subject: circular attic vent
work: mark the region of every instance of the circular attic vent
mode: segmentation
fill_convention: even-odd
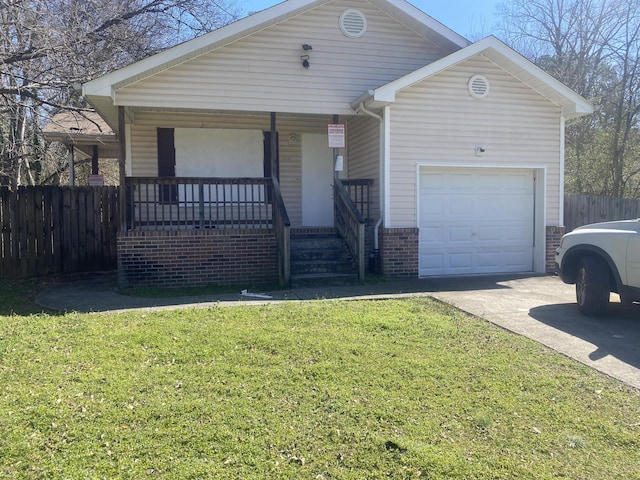
[[[347,9],[340,14],[339,25],[341,30],[344,35],[350,38],[359,38],[366,32],[367,26],[367,20],[363,13],[355,9]]]
[[[470,78],[468,85],[468,89],[471,96],[477,99],[482,99],[488,96],[490,89],[490,85],[488,79],[483,75],[475,75]]]

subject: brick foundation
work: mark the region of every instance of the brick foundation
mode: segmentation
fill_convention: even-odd
[[[555,272],[556,268],[555,263],[555,250],[559,247],[561,238],[567,229],[563,226],[546,226],[546,255],[545,260],[546,272],[551,274]]]
[[[154,286],[169,287],[215,285],[256,285],[278,282],[275,236],[271,230],[208,230],[206,231],[173,231],[129,232],[118,237],[118,279],[121,287]]]
[[[380,237],[379,242],[382,267],[382,272],[385,276],[393,278],[406,277],[418,277],[418,247],[419,237],[417,228],[382,228],[379,233]]]

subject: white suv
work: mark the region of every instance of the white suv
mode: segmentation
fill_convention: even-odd
[[[623,303],[629,304],[640,300],[640,219],[600,223],[580,227],[563,236],[560,246],[556,251],[557,272],[565,283],[576,285],[576,296],[579,310],[586,315],[595,316],[604,314],[608,307],[610,292],[618,293]]]

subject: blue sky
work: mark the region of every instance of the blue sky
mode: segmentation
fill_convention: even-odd
[[[408,0],[415,6],[451,29],[466,37],[471,37],[478,33],[489,34],[493,32],[495,7],[501,0]],[[278,0],[240,0],[240,5],[248,11],[258,11],[281,2]]]

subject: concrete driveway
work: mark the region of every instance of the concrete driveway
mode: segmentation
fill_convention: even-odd
[[[523,335],[639,389],[640,387],[640,304],[626,309],[619,303],[618,295],[612,294],[609,314],[603,317],[593,318],[584,316],[576,309],[574,285],[565,285],[555,276],[507,278],[493,277],[455,280],[447,279],[436,282],[438,290],[433,292],[432,296],[516,333]]]
[[[80,281],[59,284],[37,296],[36,303],[50,309],[63,311],[104,312],[141,308],[166,309],[280,302],[319,299],[375,299],[426,296],[434,297],[518,334],[525,336],[637,388],[640,388],[640,304],[625,310],[621,306],[616,295],[612,295],[610,314],[600,318],[589,318],[580,314],[575,303],[574,287],[563,283],[556,276],[511,275],[457,278],[397,280],[379,285],[363,285],[297,289],[266,292],[272,299],[248,298],[239,294],[205,295],[193,297],[159,298],[137,298],[120,295],[117,291],[116,278],[113,273]]]

